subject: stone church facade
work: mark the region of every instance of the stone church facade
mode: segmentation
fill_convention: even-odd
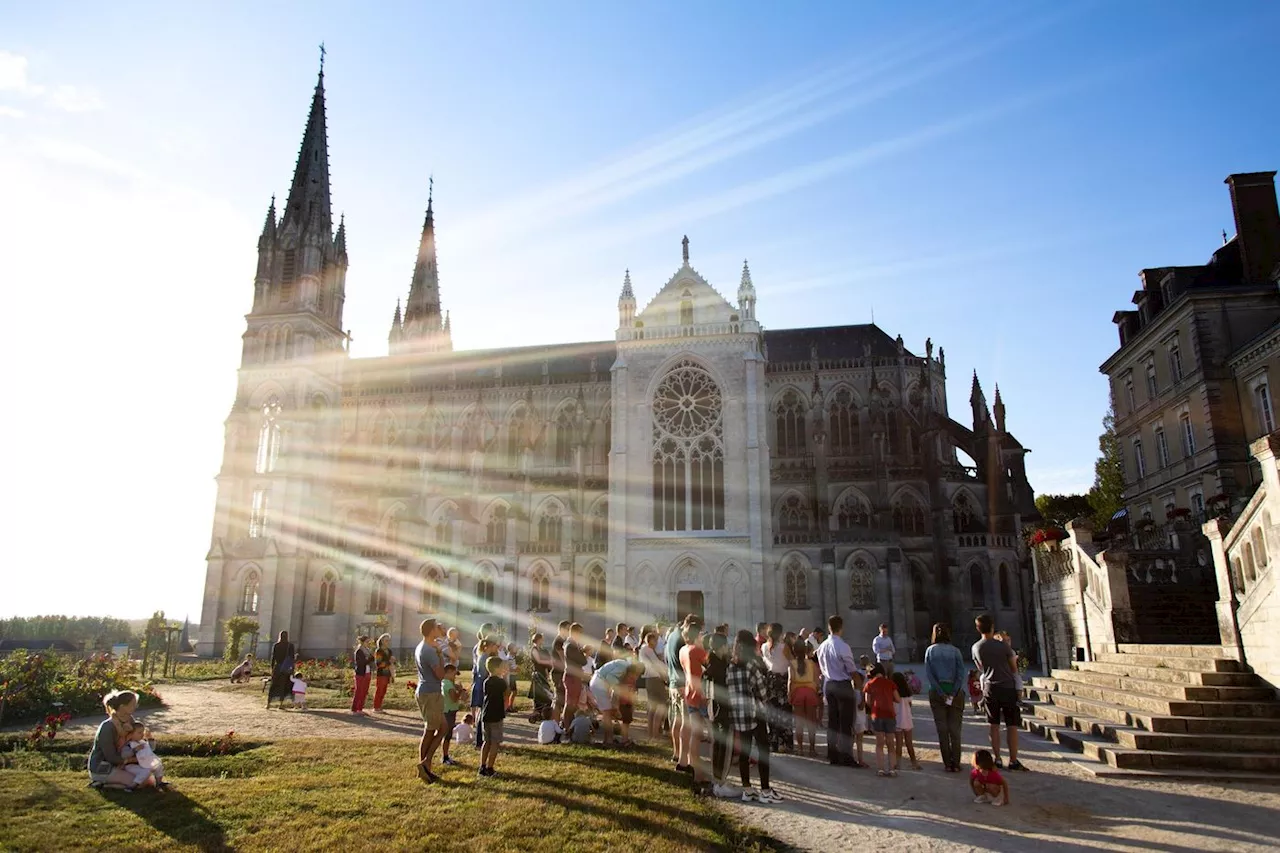
[[[229,416],[207,567],[199,651],[221,653],[226,620],[241,614],[261,623],[259,653],[283,629],[311,656],[348,650],[357,631],[390,630],[398,647],[412,646],[419,621],[431,614],[468,632],[489,621],[522,640],[530,628],[573,618],[598,637],[607,624],[670,621],[692,611],[737,628],[768,619],[798,630],[840,613],[856,646],[887,621],[903,653],[923,653],[932,621],[964,623],[985,609],[1021,640],[1029,601],[1019,532],[1035,509],[1018,442],[1007,430],[999,390],[990,409],[974,375],[969,426],[950,419],[945,391],[945,354],[927,341],[920,357],[873,324],[766,331],[757,317],[756,291],[746,262],[732,302],[692,267],[686,238],[680,265],[642,308],[624,276],[614,340],[461,352],[452,349],[451,318],[441,308],[433,204],[430,197],[407,302],[396,306],[385,357],[351,358],[342,324],[347,265],[345,222],[331,223],[323,80],[320,75],[286,205],[278,213],[273,200],[264,223],[235,401]]]

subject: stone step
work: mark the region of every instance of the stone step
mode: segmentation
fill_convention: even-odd
[[[1168,770],[1183,769],[1213,769],[1257,772],[1280,773],[1280,754],[1230,752],[1226,751],[1167,751],[1123,748],[1100,739],[1082,738],[1082,750],[1086,756],[1121,769]]]
[[[1100,652],[1095,654],[1097,662],[1130,664],[1140,666],[1208,672],[1241,672],[1245,671],[1241,663],[1237,660],[1221,657],[1217,658],[1187,657],[1115,652]]]
[[[1056,726],[1074,729],[1083,734],[1096,736],[1114,743],[1123,748],[1171,751],[1188,750],[1260,753],[1272,752],[1280,754],[1280,733],[1256,734],[1231,732],[1217,733],[1165,733],[1148,731],[1132,726],[1125,726],[1080,715],[1072,715],[1051,705],[1040,704],[1033,708],[1034,717]]]
[[[1193,701],[1266,701],[1275,699],[1274,691],[1264,686],[1210,686],[1171,682],[1155,679],[1146,679],[1089,670],[1055,670],[1051,672],[1053,680],[1077,682],[1088,685],[1173,699],[1183,699]]]
[[[1104,727],[1127,727],[1155,733],[1226,734],[1280,735],[1280,718],[1254,717],[1211,717],[1150,714],[1105,701],[1093,701],[1062,693],[1045,692],[1036,690],[1035,701],[1026,703],[1034,714],[1041,715],[1060,725],[1070,725],[1070,719],[1088,720],[1094,730],[1105,733]]]
[[[1118,653],[1153,656],[1209,659],[1226,658],[1235,658],[1236,652],[1234,647],[1219,645],[1209,645],[1125,644],[1117,644]]]
[[[1280,703],[1271,698],[1195,699],[1173,697],[1091,684],[1072,679],[1034,678],[1033,689],[1066,694],[1096,701],[1109,702],[1118,698],[1126,710],[1170,716],[1263,717],[1280,718]],[[1201,688],[1181,687],[1188,691],[1208,690],[1212,691],[1235,690],[1246,691],[1250,688]]]
[[[1233,686],[1254,687],[1260,684],[1259,677],[1252,673],[1240,672],[1203,671],[1190,669],[1176,669],[1165,666],[1146,666],[1123,662],[1110,662],[1094,661],[1075,664],[1074,667],[1080,671],[1106,673],[1175,683],[1214,686]]]

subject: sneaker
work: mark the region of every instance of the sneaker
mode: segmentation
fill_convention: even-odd
[[[442,763],[449,766],[458,766],[458,762],[450,756],[444,756],[442,759]]]
[[[778,803],[783,802],[783,799],[779,793],[773,788],[769,788],[760,790],[760,800],[763,802]]]
[[[743,789],[741,796],[741,801],[745,803],[756,802],[761,802],[761,797],[759,793],[753,789],[748,787]]]
[[[737,789],[729,785],[715,784],[712,788],[712,793],[714,797],[728,799],[739,797],[739,793]]]
[[[991,804],[991,799],[988,795],[984,793],[976,797],[973,802],[977,804]]]
[[[890,772],[883,770],[877,770],[877,776],[880,777],[886,778],[890,776]]]
[[[895,778],[899,775],[897,769],[892,769],[888,771],[888,776]]]
[[[1014,760],[1009,763],[1007,770],[1016,771],[1020,771],[1029,772],[1029,769],[1018,760]]]
[[[487,766],[483,766],[479,768],[477,775],[483,777],[487,777],[491,775],[493,771],[491,771]]]
[[[994,806],[1002,806],[1006,804],[1003,792],[995,797],[990,798],[990,804]]]
[[[994,766],[998,768],[1004,768],[1003,759],[999,756],[994,757]]]

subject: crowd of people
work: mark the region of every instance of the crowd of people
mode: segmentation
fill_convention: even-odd
[[[758,623],[753,631],[722,624],[709,629],[693,614],[673,626],[616,624],[597,643],[588,639],[580,623],[561,621],[552,640],[536,629],[522,651],[489,623],[480,627],[470,657],[470,685],[463,683],[464,658],[461,632],[434,619],[423,620],[413,657],[418,681],[412,687],[423,725],[416,772],[425,783],[437,782],[436,753],[442,766],[457,766],[450,746],[473,743],[480,757],[478,775],[493,778],[504,737],[504,719],[515,710],[517,660],[528,655],[532,712],[539,744],[596,742],[624,749],[633,745],[631,734],[638,694],[646,697],[645,731],[650,742],[669,736],[676,770],[689,774],[695,793],[767,803],[782,802],[782,796],[770,783],[770,757],[779,751],[817,757],[817,729],[826,724],[826,760],[833,765],[864,768],[864,736],[874,735],[875,773],[887,778],[897,777],[904,753],[913,770],[920,770],[913,737],[912,693],[925,691],[936,728],[944,771],[961,772],[961,727],[967,698],[987,715],[992,749],[975,751],[969,779],[977,802],[1008,803],[1009,789],[1002,775],[1000,727],[1005,726],[1010,770],[1027,770],[1018,759],[1021,684],[1014,649],[987,614],[975,620],[980,638],[969,652],[973,667],[952,643],[949,625],[936,623],[924,660],[924,683],[895,669],[896,648],[886,623],[867,645],[870,654],[855,655],[845,637],[842,617],[832,615],[825,626],[791,632],[778,623]],[[89,764],[92,783],[132,789],[146,785],[166,787],[150,733],[131,719],[137,696],[118,692],[105,701],[109,719],[100,726]],[[373,712],[379,714],[397,670],[389,633],[376,639],[360,635],[353,650],[352,714],[363,715],[371,685]],[[307,682],[295,666],[298,652],[284,631],[272,648],[267,705],[306,707]],[[254,662],[251,654],[231,672],[231,681],[248,680]],[[730,776],[736,762],[738,788]]]

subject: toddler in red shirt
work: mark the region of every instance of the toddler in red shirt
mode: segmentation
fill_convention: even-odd
[[[897,776],[897,757],[892,745],[896,728],[897,710],[900,696],[896,684],[885,675],[884,668],[878,663],[870,667],[870,679],[864,688],[865,703],[872,730],[875,734],[878,775],[882,777]]]
[[[970,780],[972,789],[975,795],[974,803],[988,803],[995,806],[1007,805],[1009,801],[1009,785],[995,766],[993,755],[989,750],[982,749],[975,752]]]

